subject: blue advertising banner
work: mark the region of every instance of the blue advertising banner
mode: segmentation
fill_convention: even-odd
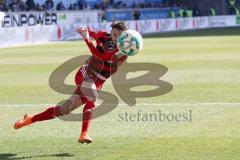
[[[131,20],[132,18],[132,12],[133,11],[129,10],[124,11],[126,10],[122,10],[120,11],[106,11],[106,20],[108,21],[112,21],[117,20],[115,21],[124,20]]]
[[[140,14],[140,19],[144,20],[145,19],[155,19],[168,18],[169,13],[170,9],[168,7],[167,9],[163,8],[164,9],[153,9],[139,10]]]
[[[106,11],[106,19],[107,21],[120,20],[133,20],[133,18],[134,12],[138,12],[139,16],[139,19],[142,20],[157,19],[168,18],[170,10],[174,10],[176,12],[179,10],[176,8],[159,8],[157,9],[146,9],[128,10],[110,10]]]

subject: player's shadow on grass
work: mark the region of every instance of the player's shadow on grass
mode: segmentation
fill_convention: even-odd
[[[0,153],[0,159],[3,160],[19,160],[28,159],[37,158],[52,157],[57,157],[62,158],[73,157],[74,155],[67,153],[53,154],[47,155],[43,155],[29,156],[17,157],[16,158],[17,154],[11,153]]]

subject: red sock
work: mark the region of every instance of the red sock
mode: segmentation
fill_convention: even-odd
[[[87,131],[90,125],[90,123],[92,116],[92,112],[95,106],[93,102],[89,101],[85,104],[85,105],[83,109],[83,117],[82,121],[83,119],[82,124],[82,132],[83,132]]]
[[[54,107],[51,107],[46,110],[43,112],[33,116],[32,121],[33,123],[39,121],[49,120],[59,116],[60,114],[60,107],[58,106]]]

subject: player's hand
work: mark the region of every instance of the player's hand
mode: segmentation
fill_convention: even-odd
[[[79,33],[80,33],[80,34],[84,40],[89,39],[89,33],[87,28],[83,27],[79,27],[75,30]]]

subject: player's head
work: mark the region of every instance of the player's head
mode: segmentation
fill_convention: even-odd
[[[102,53],[106,53],[114,51],[117,47],[115,43],[114,43],[112,39],[111,34],[109,34],[105,32],[99,32],[98,35],[97,43],[97,47],[96,48]]]
[[[111,33],[112,40],[116,43],[119,35],[124,31],[128,29],[127,28],[124,22],[122,21],[118,22],[113,22],[111,25],[112,28]]]

